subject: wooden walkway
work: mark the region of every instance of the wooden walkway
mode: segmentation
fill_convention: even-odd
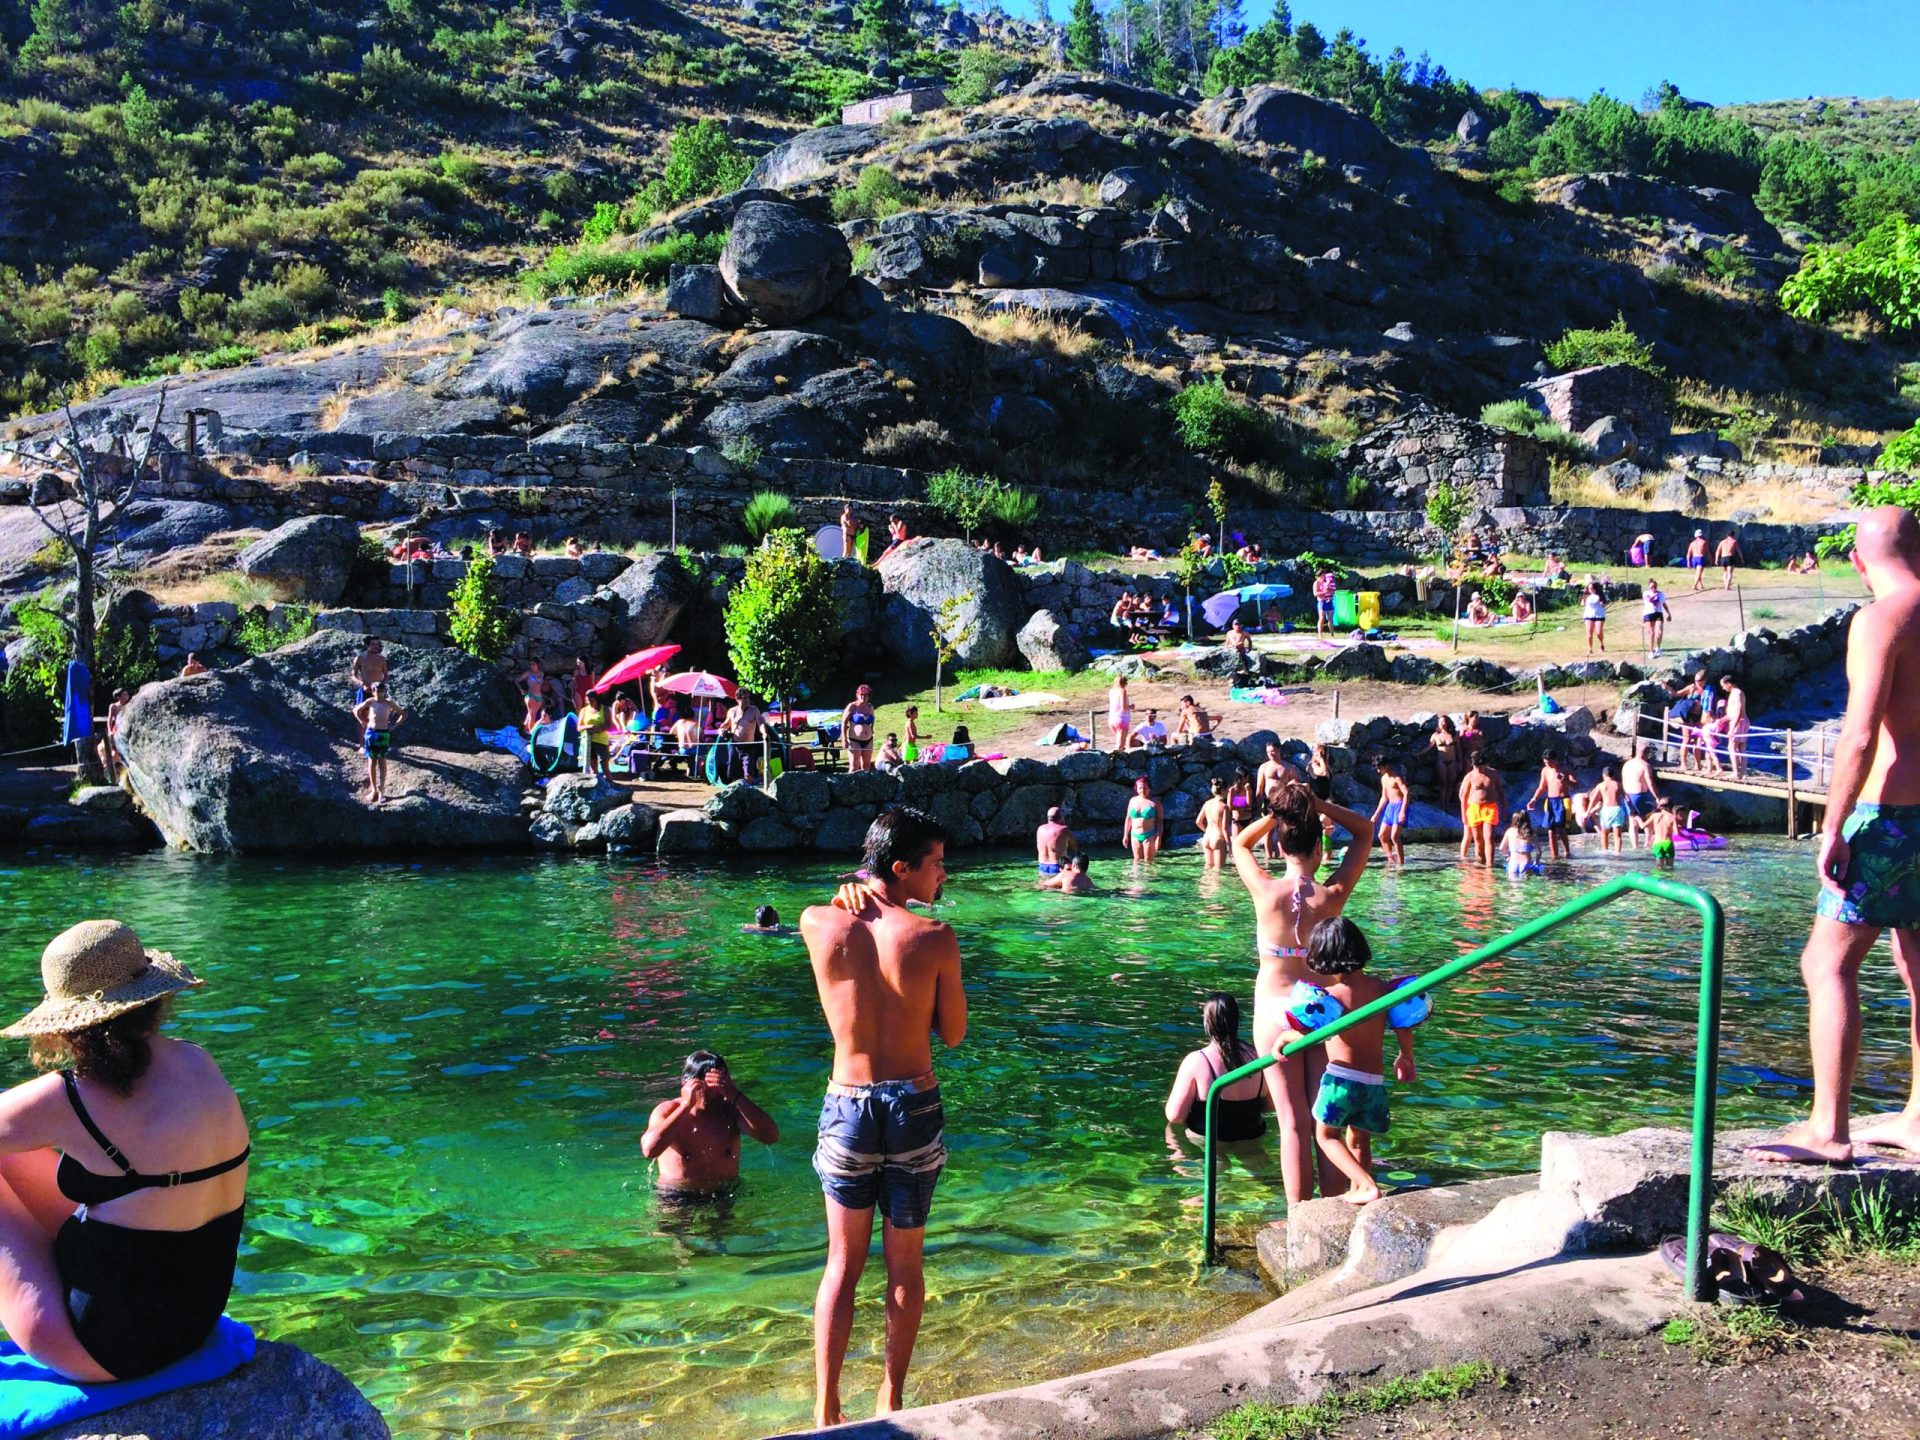
[[[1717,750],[1723,769],[1684,768],[1671,761],[1682,749],[1680,727],[1663,715],[1657,717],[1641,713],[1636,725],[1638,738],[1661,748],[1668,761],[1665,777],[1706,789],[1777,798],[1786,802],[1786,835],[1800,834],[1800,806],[1824,809],[1831,775],[1832,730],[1824,728],[1809,730],[1753,728],[1746,733],[1740,755],[1732,756],[1724,745]],[[1696,738],[1691,748],[1697,756],[1700,744]]]

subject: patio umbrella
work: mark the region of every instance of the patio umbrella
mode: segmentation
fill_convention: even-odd
[[[737,693],[737,686],[732,682],[705,671],[690,671],[668,676],[656,683],[656,690],[706,699],[733,698]]]
[[[624,682],[638,678],[659,668],[681,650],[678,645],[667,644],[648,647],[628,655],[609,669],[590,689],[590,693],[599,693]]]

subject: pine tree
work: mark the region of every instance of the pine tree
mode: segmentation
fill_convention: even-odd
[[[1073,0],[1067,25],[1067,63],[1071,68],[1082,71],[1095,71],[1101,68],[1103,41],[1101,21],[1093,0]]]
[[[858,43],[863,51],[875,57],[891,58],[905,49],[908,37],[904,0],[857,0],[854,6]]]

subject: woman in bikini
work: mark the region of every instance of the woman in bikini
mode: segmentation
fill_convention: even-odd
[[[522,682],[522,687],[525,705],[525,717],[522,725],[530,736],[541,720],[546,698],[546,681],[541,663],[537,660],[531,660]]]
[[[1374,840],[1373,824],[1365,815],[1315,797],[1304,786],[1288,787],[1269,812],[1236,835],[1231,849],[1235,865],[1253,900],[1256,915],[1258,967],[1253,1028],[1254,1045],[1262,1056],[1275,1053],[1289,1037],[1284,1014],[1296,982],[1320,983],[1306,965],[1308,939],[1315,925],[1340,915],[1366,865]],[[1280,1124],[1282,1169],[1289,1203],[1312,1197],[1316,1146],[1311,1104],[1326,1062],[1323,1050],[1317,1047],[1280,1061],[1265,1072]],[[1324,856],[1323,818],[1346,830],[1353,837],[1339,866],[1325,883],[1316,878]],[[1285,868],[1280,874],[1270,873],[1257,857],[1256,848],[1271,829],[1277,831]],[[1345,1181],[1329,1162],[1322,1165],[1321,1192],[1331,1195],[1345,1189]]]
[[[1114,737],[1113,748],[1116,753],[1126,750],[1131,726],[1131,713],[1126,676],[1116,675],[1109,691],[1108,725]]]
[[[1435,755],[1439,803],[1444,806],[1452,803],[1462,774],[1459,756],[1459,736],[1450,717],[1443,713],[1438,716],[1429,744]]]
[[[1135,861],[1149,861],[1155,858],[1164,837],[1164,817],[1161,805],[1152,797],[1150,781],[1143,775],[1135,780],[1135,794],[1128,804],[1125,817],[1123,839]]]
[[[842,740],[848,762],[849,774],[873,768],[873,747],[876,719],[870,686],[863,684],[857,687],[855,699],[844,708],[842,718]]]
[[[1231,841],[1232,811],[1227,781],[1216,777],[1211,782],[1209,799],[1203,803],[1195,819],[1200,829],[1204,868],[1214,870],[1223,869]]]

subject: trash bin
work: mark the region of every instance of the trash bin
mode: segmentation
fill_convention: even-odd
[[[1336,628],[1349,629],[1355,627],[1357,621],[1356,592],[1345,590],[1336,590],[1334,597],[1332,623]]]
[[[1414,580],[1416,602],[1423,606],[1429,602],[1430,583],[1430,577],[1426,575],[1416,575]]]
[[[1375,628],[1379,625],[1380,609],[1380,592],[1363,591],[1357,594],[1357,617],[1359,629],[1370,630]]]

